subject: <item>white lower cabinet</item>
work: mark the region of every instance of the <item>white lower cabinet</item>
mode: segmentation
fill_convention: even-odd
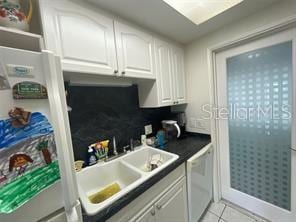
[[[183,222],[188,221],[187,203],[187,199],[186,182],[184,177],[181,181],[180,181],[169,191],[155,204],[156,210],[156,221],[161,222]]]
[[[110,222],[188,222],[188,216],[187,193],[185,170],[185,165],[183,164],[149,189],[123,209],[107,221]]]
[[[145,209],[142,211],[137,215],[133,218],[132,217],[131,222],[156,222],[156,218],[155,214],[156,216],[155,206],[153,205],[151,206],[146,209]]]
[[[131,219],[132,222],[184,222],[188,221],[187,198],[186,183],[185,176],[180,181],[167,191],[160,199],[155,202],[152,202],[150,206]]]

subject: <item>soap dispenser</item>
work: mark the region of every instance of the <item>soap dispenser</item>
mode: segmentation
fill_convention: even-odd
[[[88,149],[88,166],[90,166],[96,164],[98,159],[97,160],[97,156],[96,156],[94,151],[92,147],[90,146]]]

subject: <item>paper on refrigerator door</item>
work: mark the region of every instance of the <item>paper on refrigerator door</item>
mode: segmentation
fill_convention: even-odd
[[[33,112],[31,118],[30,123],[24,127],[16,128],[12,125],[11,119],[0,120],[0,213],[11,213],[37,195],[42,191],[60,179],[60,173],[57,158],[57,154],[53,131],[53,129],[47,118],[42,114],[38,112]]]
[[[5,67],[2,61],[0,60],[0,90],[3,90],[10,89],[10,87],[7,77],[7,72]],[[1,59],[1,56],[0,58]]]

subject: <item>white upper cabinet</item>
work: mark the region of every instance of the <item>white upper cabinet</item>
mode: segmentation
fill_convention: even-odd
[[[154,41],[152,36],[148,34],[138,30],[131,27],[115,21],[114,26],[115,30],[117,53],[119,70],[121,75],[131,77],[153,79],[155,79],[154,64]]]
[[[168,106],[186,103],[186,92],[184,62],[184,50],[175,44],[172,44],[156,38],[149,33],[114,20],[114,19],[102,15],[89,5],[85,3],[66,0],[40,0],[40,9],[45,42],[45,48],[55,53],[61,57],[63,71],[68,71],[70,76],[74,73],[87,73],[101,75],[111,75],[136,79],[146,79],[146,81],[138,81],[139,95],[140,107],[155,107]],[[80,75],[81,81],[85,76]]]
[[[182,48],[176,46],[164,41],[155,38],[155,53],[156,75],[156,81],[150,84],[146,83],[139,83],[139,99],[141,108],[168,106],[183,104],[187,102],[186,91],[186,86],[184,64],[184,52]]]
[[[158,90],[158,98],[160,105],[164,106],[168,105],[172,105],[174,101],[173,82],[173,77],[172,62],[171,57],[172,59],[172,53],[171,48],[169,44],[163,41],[159,40],[155,40],[155,50],[157,79],[158,83],[157,84]]]
[[[115,44],[114,37],[113,20],[99,14],[94,11],[87,9],[69,1],[57,0],[41,0],[40,2],[42,19],[46,48],[53,51],[57,54],[61,56],[63,69],[65,71],[95,73],[108,75],[113,74],[118,70],[117,66]]]
[[[186,88],[185,77],[184,58],[184,53],[183,49],[175,47],[172,47],[172,67],[173,65],[172,71],[173,69],[174,83],[175,88],[174,91],[175,101],[177,104],[181,104],[186,103]]]

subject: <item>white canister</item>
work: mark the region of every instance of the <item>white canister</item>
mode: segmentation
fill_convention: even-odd
[[[142,145],[147,145],[146,136],[147,135],[141,135],[141,141]]]

